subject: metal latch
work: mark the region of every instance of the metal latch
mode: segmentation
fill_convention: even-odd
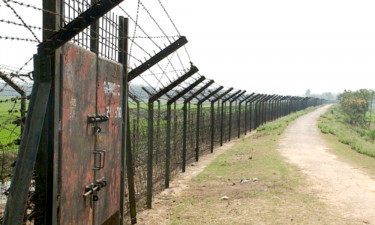
[[[92,200],[94,201],[98,201],[99,199],[99,198],[96,193],[102,189],[103,188],[107,186],[107,182],[104,179],[104,177],[100,179],[95,181],[95,183],[92,183],[86,186],[84,192],[83,197],[86,198],[89,196],[92,196]]]
[[[87,122],[90,123],[100,122],[104,122],[109,120],[109,117],[105,115],[88,115],[87,118]]]

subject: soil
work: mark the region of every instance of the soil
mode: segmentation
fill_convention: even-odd
[[[198,162],[191,163],[187,165],[185,173],[180,173],[170,181],[170,187],[166,189],[156,196],[153,200],[153,209],[143,211],[137,214],[138,219],[137,224],[156,224],[155,220],[159,224],[168,224],[169,214],[173,207],[170,203],[171,201],[174,202],[173,198],[180,196],[183,191],[189,188],[189,184],[193,178],[205,169],[216,157],[224,152],[235,144],[240,139],[237,139],[230,142],[222,144],[223,146],[216,148],[212,154],[207,154],[200,157]],[[245,138],[253,134],[255,132],[252,132],[243,137]]]
[[[344,217],[357,219],[365,224],[375,224],[375,182],[370,176],[360,169],[353,167],[346,163],[340,161],[332,154],[327,151],[327,147],[322,138],[316,123],[319,116],[327,110],[330,106],[326,106],[299,118],[290,125],[284,133],[284,137],[280,140],[279,149],[281,153],[289,162],[298,166],[302,173],[306,174],[308,181],[311,183],[309,191],[313,192],[323,201],[330,205],[332,210]]]

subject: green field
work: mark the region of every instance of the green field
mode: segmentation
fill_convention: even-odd
[[[14,121],[19,120],[20,116],[20,100],[12,101],[10,99],[15,97],[6,97],[2,96],[0,99],[0,150],[9,150],[18,149],[17,145],[14,144],[14,140],[19,139],[20,133],[20,127]]]
[[[0,175],[0,180],[3,181],[10,180],[13,169],[11,165],[15,160],[17,155],[18,145],[15,144],[14,141],[20,138],[20,134],[21,130],[20,126],[13,122],[20,119],[20,106],[21,108],[20,100],[15,100],[15,97],[11,97],[0,96],[0,160],[1,164]],[[11,99],[13,98],[13,102]]]

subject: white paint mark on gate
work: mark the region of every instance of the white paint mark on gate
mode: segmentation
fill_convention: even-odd
[[[76,99],[74,98],[72,98],[70,102],[70,119],[72,119],[76,117],[76,105],[77,107]]]
[[[105,94],[109,94],[120,96],[120,85],[112,82],[106,81],[104,81],[104,92]],[[116,88],[117,86],[117,90]]]

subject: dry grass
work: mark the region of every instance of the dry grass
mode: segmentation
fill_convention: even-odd
[[[323,203],[317,199],[316,195],[310,191],[309,185],[297,168],[285,162],[276,149],[280,135],[285,127],[275,124],[276,129],[265,129],[248,138],[242,139],[229,149],[214,160],[203,172],[196,176],[187,188],[177,195],[168,197],[153,207],[161,209],[156,214],[138,224],[169,224],[173,225],[212,224],[317,224],[359,224],[349,219],[339,217]],[[241,179],[249,179],[249,182],[241,183]],[[222,196],[228,196],[229,200],[222,200]],[[278,121],[275,123],[283,123],[286,121]],[[252,178],[256,178],[259,180],[254,182]]]
[[[170,224],[271,224],[356,224],[345,218],[340,218],[332,212],[312,194],[308,192],[307,184],[297,169],[285,163],[276,151],[277,136],[272,135],[257,135],[239,143],[227,152],[220,156],[202,173],[195,178],[192,186],[173,202]],[[240,184],[241,179],[249,179],[252,181]],[[221,196],[228,196],[229,200],[221,200]],[[253,182],[251,178],[259,178],[258,182]]]

